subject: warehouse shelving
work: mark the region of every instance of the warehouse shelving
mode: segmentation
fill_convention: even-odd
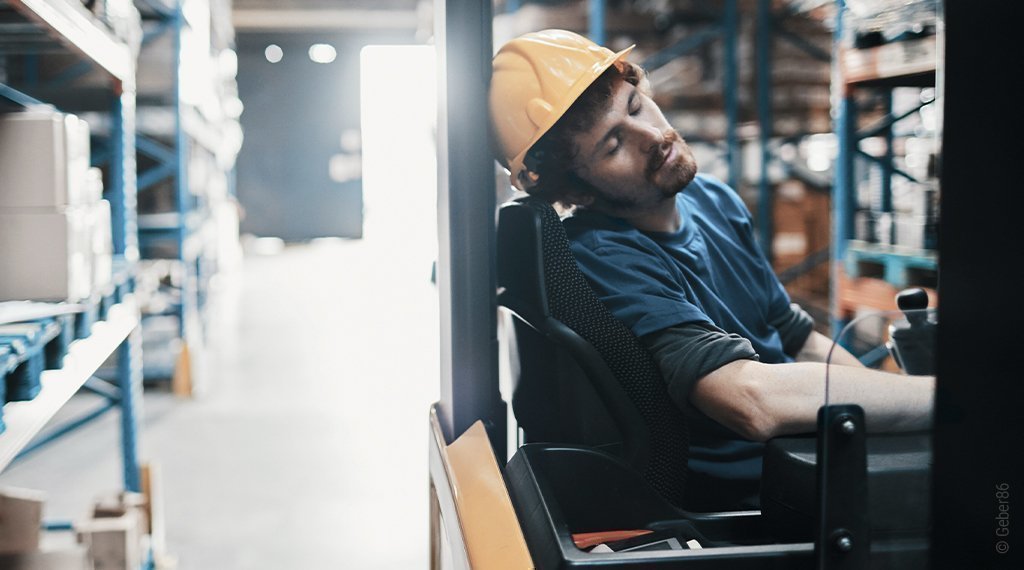
[[[757,27],[755,56],[757,69],[756,78],[757,83],[758,143],[760,158],[757,207],[758,239],[764,253],[769,260],[773,260],[773,192],[770,168],[775,163],[783,164],[790,175],[794,173],[793,165],[782,159],[778,153],[780,145],[797,143],[814,132],[787,133],[783,136],[776,136],[774,123],[773,76],[774,53],[773,44],[775,39],[782,39],[796,48],[812,61],[826,64],[831,61],[831,54],[799,34],[787,28],[786,21],[795,14],[790,5],[781,9],[773,8],[773,0],[758,0],[756,22]],[[799,264],[801,269],[809,269],[817,265],[827,252],[808,252],[807,262]]]
[[[127,296],[125,300],[111,308],[106,319],[95,324],[90,335],[72,343],[62,368],[43,372],[41,379],[42,389],[36,397],[27,401],[10,402],[4,406],[4,422],[7,428],[0,437],[0,472],[13,462],[40,433],[45,425],[72,396],[90,380],[106,359],[123,345],[130,345],[133,341],[129,337],[137,328],[139,321],[138,308],[133,297]],[[136,454],[134,443],[129,443],[125,449],[126,465],[134,465]],[[126,470],[125,479],[127,488],[137,487],[137,474]]]
[[[140,169],[140,239],[143,259],[171,260],[176,264],[165,277],[170,286],[149,293],[170,298],[170,311],[164,308],[169,303],[157,303],[161,309],[144,309],[144,331],[155,340],[147,345],[171,347],[175,354],[160,355],[151,349],[145,367],[147,379],[171,379],[174,391],[186,396],[194,386],[192,359],[204,350],[206,304],[211,278],[217,272],[218,254],[215,238],[224,208],[231,201],[234,163],[242,140],[237,116],[227,112],[227,101],[237,101],[233,72],[225,79],[220,73],[218,55],[232,53],[233,35],[226,3],[191,0],[135,0],[142,16],[145,34],[140,59],[149,72],[139,80],[140,112],[138,152],[144,156]],[[175,320],[175,339],[170,339],[156,321],[170,317]],[[203,78],[202,85],[214,86],[213,90],[197,89],[193,76]],[[146,266],[153,271],[167,270],[166,263]]]
[[[936,101],[936,97],[921,97],[920,103],[903,110],[893,109],[893,89],[902,87],[935,88],[941,46],[941,29],[936,34],[894,41],[870,47],[855,48],[850,27],[843,24],[849,13],[844,0],[837,0],[833,50],[834,58],[833,82],[835,127],[838,141],[833,208],[832,284],[832,308],[833,330],[838,332],[858,309],[895,310],[895,292],[904,286],[923,285],[933,298],[938,268],[937,255],[931,244],[909,248],[892,243],[892,233],[875,244],[856,239],[854,214],[857,204],[856,168],[858,160],[876,165],[880,174],[877,191],[880,213],[893,212],[893,179],[899,177],[918,183],[917,178],[894,164],[895,126]],[[873,93],[883,112],[872,123],[865,126],[857,94]],[[879,136],[884,143],[881,152],[868,152],[862,148],[862,141]]]
[[[113,31],[79,3],[60,0],[10,0],[0,3],[0,104],[10,110],[45,104],[65,112],[96,113],[99,120],[90,121],[94,138],[92,164],[107,166],[103,197],[110,202],[115,280],[105,289],[82,301],[82,310],[73,326],[66,320],[62,326],[75,328],[75,339],[60,368],[41,372],[41,389],[32,400],[7,403],[3,408],[6,432],[0,435],[0,469],[56,437],[88,423],[110,409],[119,409],[124,489],[141,493],[143,476],[139,463],[138,427],[141,413],[141,341],[138,332],[139,310],[132,292],[138,254],[136,209],[135,132],[135,56],[129,40]],[[107,394],[107,404],[93,412],[46,431],[44,427],[64,404],[82,387]],[[98,381],[93,375],[110,356],[117,362],[114,381]],[[105,128],[106,142],[99,141]]]

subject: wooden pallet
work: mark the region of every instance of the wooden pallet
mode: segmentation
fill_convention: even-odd
[[[847,274],[852,277],[870,277],[883,280],[899,289],[916,286],[934,288],[936,284],[938,261],[936,252],[925,250],[908,250],[864,242],[857,240],[850,240],[847,250],[844,268]]]
[[[835,297],[836,317],[843,320],[850,320],[858,310],[867,308],[879,311],[894,311],[898,310],[895,297],[903,288],[878,278],[849,276],[841,264],[837,271],[838,277]],[[938,300],[938,293],[934,288],[922,287],[929,295],[929,307],[937,306]]]

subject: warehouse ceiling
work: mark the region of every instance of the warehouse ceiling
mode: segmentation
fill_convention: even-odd
[[[283,10],[342,9],[377,10],[414,10],[419,0],[234,0],[233,5],[236,10],[259,9]]]
[[[240,31],[268,31],[337,30],[385,30],[422,28],[425,23],[429,24],[432,7],[431,0],[233,0],[233,17],[235,28]]]

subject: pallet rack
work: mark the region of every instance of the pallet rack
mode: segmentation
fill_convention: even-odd
[[[119,409],[124,489],[134,492],[142,492],[142,475],[139,463],[138,427],[141,414],[141,344],[138,307],[132,293],[138,253],[136,217],[135,126],[135,59],[132,49],[79,3],[54,0],[10,0],[0,3],[0,101],[14,109],[47,104],[69,112],[101,112],[108,131],[105,144],[94,144],[93,164],[107,168],[104,196],[111,204],[115,283],[112,289],[84,302],[84,309],[74,325],[64,320],[61,326],[75,328],[77,338],[60,367],[39,374],[40,391],[33,399],[4,405],[6,432],[0,435],[0,471],[24,455],[114,409]],[[83,387],[105,396],[105,404],[90,413],[43,432],[43,428],[72,395]],[[116,359],[116,380],[100,381],[93,375],[111,355]],[[93,82],[78,82],[94,70]],[[68,528],[60,523],[52,528]]]
[[[833,48],[833,81],[835,129],[838,141],[838,155],[835,166],[833,211],[832,280],[832,331],[839,332],[859,308],[895,310],[895,293],[902,288],[923,283],[934,301],[934,279],[917,282],[910,278],[916,270],[933,275],[938,271],[937,254],[934,249],[909,250],[889,245],[868,243],[854,239],[854,214],[856,207],[856,160],[865,160],[878,165],[881,172],[879,193],[881,212],[893,212],[892,182],[895,176],[917,182],[915,177],[896,166],[894,162],[894,125],[912,116],[937,99],[925,100],[908,110],[893,111],[892,89],[899,87],[935,87],[941,41],[941,31],[934,35],[863,48],[854,48],[851,29],[844,24],[849,14],[844,0],[837,0]],[[873,124],[862,126],[859,120],[860,108],[855,95],[874,88],[881,98],[883,113]],[[884,147],[881,157],[861,149],[861,141],[871,137],[883,137]],[[859,269],[870,265],[875,271],[864,272]]]
[[[151,323],[162,317],[175,318],[175,338],[157,338],[153,345],[172,347],[175,354],[154,356],[145,366],[146,380],[171,380],[174,392],[187,396],[193,388],[191,356],[202,351],[205,344],[206,304],[211,277],[217,272],[217,255],[210,236],[216,234],[215,212],[234,192],[234,164],[242,139],[237,117],[225,112],[221,89],[227,83],[228,95],[237,99],[233,73],[228,81],[222,81],[216,56],[234,47],[227,2],[196,2],[192,0],[135,0],[143,20],[144,33],[140,58],[149,72],[139,80],[140,116],[137,144],[140,160],[139,191],[146,211],[140,215],[139,233],[142,258],[172,260],[170,294],[173,300],[167,310],[144,311],[144,323]],[[196,74],[215,86],[214,92],[202,92],[185,80]],[[154,327],[153,337],[161,333]]]

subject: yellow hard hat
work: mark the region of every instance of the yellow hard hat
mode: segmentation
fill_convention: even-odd
[[[512,182],[523,191],[536,181],[536,175],[529,172],[524,163],[525,154],[557,121],[586,89],[607,69],[623,59],[636,46],[631,46],[617,53],[605,48],[578,34],[569,31],[552,29],[525,34],[506,43],[494,57],[489,99],[491,118],[502,155],[511,171]]]

